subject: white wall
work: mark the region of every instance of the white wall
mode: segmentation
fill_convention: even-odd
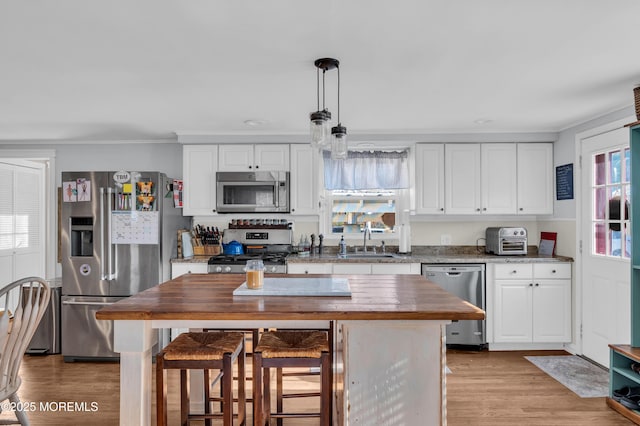
[[[61,171],[117,171],[121,170],[134,171],[160,171],[174,178],[182,178],[182,146],[175,141],[168,141],[160,140],[158,141],[97,143],[93,142],[49,144],[41,143],[25,143],[0,146],[0,157],[3,149],[35,150],[52,149],[56,151],[56,182],[60,185]]]
[[[574,163],[574,182],[579,177],[578,170],[578,160],[575,153],[576,147],[576,135],[581,132],[622,119],[635,116],[635,110],[633,106],[610,113],[589,121],[564,130],[559,133],[558,139],[554,144],[554,162],[555,166],[571,163]],[[554,200],[554,218],[571,219],[576,219],[576,207],[575,198],[572,200]]]
[[[571,163],[574,163],[574,187],[576,180],[580,178],[579,160],[576,156],[576,134],[623,119],[630,118],[630,123],[635,115],[635,108],[631,106],[602,116],[584,123],[566,129],[560,132],[558,139],[554,144],[554,162],[555,166]],[[575,258],[577,254],[576,240],[577,212],[576,201],[579,200],[581,194],[574,194],[574,200],[554,200],[554,213],[553,218],[545,219],[538,225],[545,230],[558,233],[557,253]]]

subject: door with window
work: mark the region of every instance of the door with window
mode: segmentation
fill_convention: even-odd
[[[10,162],[0,161],[0,227],[0,287],[20,278],[28,276],[37,276],[44,277],[45,273],[44,240],[43,236],[45,227],[44,218],[44,166],[40,163],[22,161]]]
[[[582,146],[582,227],[581,231],[582,251],[582,278],[583,284],[582,317],[583,355],[605,366],[609,365],[608,343],[628,343],[630,338],[630,268],[629,264],[631,241],[629,214],[630,202],[630,157],[628,129],[622,128],[584,139]]]

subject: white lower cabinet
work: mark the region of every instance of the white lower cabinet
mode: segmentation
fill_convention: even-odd
[[[171,278],[173,279],[182,275],[189,273],[208,273],[208,263],[171,263]]]
[[[368,263],[344,263],[288,263],[287,268],[288,274],[315,274],[366,274],[420,274],[420,263],[378,263],[374,264]]]
[[[552,263],[494,264],[494,284],[493,341],[497,343],[550,343],[571,341],[571,263]]]

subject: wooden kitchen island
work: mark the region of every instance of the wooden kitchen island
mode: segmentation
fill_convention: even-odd
[[[349,279],[351,297],[315,296],[234,296],[232,292],[246,280],[244,274],[186,274],[97,311],[97,319],[114,320],[115,349],[121,355],[120,380],[120,425],[149,425],[151,420],[152,370],[152,347],[156,342],[157,328],[220,328],[229,327],[328,328],[333,321],[336,338],[334,362],[334,425],[446,425],[446,398],[444,326],[452,320],[484,319],[484,311],[446,292],[420,275],[269,275],[282,278],[337,277]]]

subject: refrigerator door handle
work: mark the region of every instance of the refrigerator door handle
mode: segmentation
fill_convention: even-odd
[[[107,275],[105,271],[105,266],[106,262],[105,255],[105,228],[104,224],[105,214],[104,202],[105,194],[104,188],[101,187],[99,190],[100,196],[100,202],[99,200],[100,208],[100,239],[100,272],[101,280],[107,280]]]
[[[117,278],[116,274],[114,271],[114,265],[112,241],[112,210],[113,212],[112,199],[113,199],[112,194],[114,193],[113,189],[109,187],[107,190],[107,204],[108,208],[107,213],[108,213],[107,222],[107,243],[109,255],[108,262],[108,279],[112,280]]]
[[[69,301],[64,301],[63,300],[62,305],[73,305],[94,306],[109,306],[116,302],[104,302],[88,301],[84,302],[80,301],[68,300]]]

